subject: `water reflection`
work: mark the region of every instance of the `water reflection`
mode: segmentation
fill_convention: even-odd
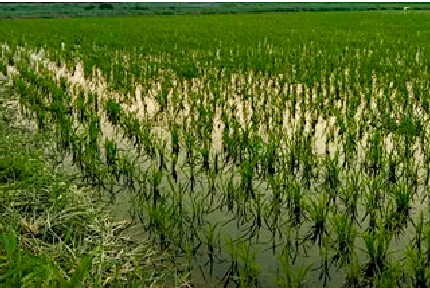
[[[225,239],[248,239],[252,249],[258,249],[258,263],[262,267],[259,279],[263,287],[271,287],[279,263],[274,255],[279,255],[288,244],[298,259],[293,264],[294,268],[310,265],[320,266],[321,247],[305,239],[312,227],[312,222],[292,222],[296,212],[291,201],[296,196],[309,205],[318,201],[321,194],[328,193],[323,185],[334,185],[328,170],[339,170],[336,189],[352,191],[351,187],[345,188],[350,177],[358,177],[361,183],[354,183],[363,196],[362,202],[370,200],[364,197],[378,189],[385,193],[381,176],[375,177],[361,169],[353,171],[341,166],[347,159],[343,150],[349,133],[356,135],[356,151],[350,155],[357,168],[366,168],[370,142],[378,128],[373,128],[365,122],[366,112],[377,108],[377,101],[372,100],[367,108],[364,92],[356,113],[353,117],[357,131],[340,131],[339,117],[309,110],[305,104],[316,96],[302,84],[286,85],[282,89],[294,94],[304,102],[290,100],[292,94],[283,102],[278,77],[268,79],[251,71],[246,75],[233,73],[220,92],[221,97],[214,106],[215,96],[206,86],[208,81],[205,77],[197,78],[181,83],[171,74],[173,86],[167,94],[167,106],[162,112],[157,98],[162,92],[162,79],[154,80],[145,87],[137,85],[135,95],[130,95],[126,101],[120,93],[108,90],[100,70],[94,71],[96,76],[90,81],[83,78],[83,63],[77,63],[75,72],[48,63],[56,78],[66,77],[69,82],[83,90],[86,98],[89,92],[96,94],[98,103],[104,103],[108,99],[115,99],[125,113],[134,112],[142,125],[150,126],[151,140],[164,155],[159,154],[143,157],[133,141],[126,137],[121,126],[112,124],[104,108],[97,111],[101,125],[100,145],[101,159],[107,155],[103,144],[106,139],[113,140],[128,158],[137,159],[135,165],[149,177],[143,185],[119,195],[121,200],[114,208],[118,218],[129,218],[128,212],[131,208],[136,209],[142,221],[141,228],[148,231],[156,225],[165,234],[163,241],[173,241],[181,234],[185,238],[178,244],[188,244],[193,252],[196,284],[201,285],[205,282],[220,282],[229,270],[230,257],[225,246]],[[265,146],[276,142],[275,159],[288,165],[293,149],[305,149],[299,140],[310,139],[307,156],[315,157],[316,166],[306,171],[302,164],[298,168],[292,167],[293,175],[256,175],[257,168],[245,165],[252,160],[243,150],[243,161],[226,162],[225,142],[227,138],[243,137],[245,130],[251,139],[262,139]],[[209,145],[211,170],[202,169],[202,164],[191,165],[195,159],[187,154],[187,132],[195,132],[200,122],[206,129],[211,122],[213,131],[195,140],[200,146]],[[180,150],[177,161],[178,181],[171,181],[168,166],[172,164],[171,149],[172,124],[180,125]],[[384,133],[380,134],[379,143],[383,155],[397,154],[396,144],[401,140],[397,133]],[[410,161],[418,167],[418,179],[425,173],[423,148],[417,139],[410,147],[415,152]],[[150,210],[158,205],[150,206],[142,197],[138,198],[142,205],[132,207],[131,198],[140,193],[149,195],[156,190],[160,195],[160,210]],[[402,237],[392,244],[393,249],[405,246],[413,233],[407,233],[413,229],[410,224]],[[337,285],[343,281],[344,273],[330,266],[330,283]],[[338,100],[332,107],[346,118],[348,108],[345,100]],[[215,258],[209,244],[209,231],[219,236],[219,243],[213,243],[217,250]],[[311,286],[320,286],[319,270],[310,272]],[[313,180],[308,187],[301,185],[304,173],[313,173]],[[365,203],[359,203],[357,219],[366,218]],[[426,202],[421,203],[421,196],[414,199],[415,213],[426,206]],[[333,86],[330,91],[323,89],[324,105],[329,111],[328,93],[335,93]],[[250,169],[255,177],[246,183],[245,169]],[[344,211],[347,206],[338,199],[335,210]],[[424,185],[419,185],[417,195],[423,195],[426,191]],[[363,241],[359,237],[355,241],[355,247],[363,248]],[[73,128],[84,130],[83,124],[76,120]],[[243,89],[248,89],[253,98],[244,98]],[[277,215],[274,211],[277,201],[283,204]],[[361,264],[366,260],[364,253],[357,251]],[[116,191],[121,190],[124,179],[116,182]],[[218,171],[214,174],[215,159],[220,161]],[[157,171],[161,171],[161,181],[155,183]],[[413,114],[422,117],[422,111],[417,107]],[[157,220],[152,221],[152,213],[160,213]],[[178,223],[171,219],[172,215],[180,215]],[[149,237],[148,233],[144,233],[135,237]],[[311,208],[298,205],[303,211]],[[211,269],[207,258],[216,267]],[[212,279],[206,278],[212,269]],[[184,186],[186,191],[182,196],[180,192]],[[75,111],[73,118],[78,120],[78,115]],[[266,223],[272,220],[276,224],[270,225]],[[79,94],[74,94],[74,100],[78,99]],[[289,187],[301,187],[293,191]],[[391,118],[400,117],[392,113]],[[403,171],[404,167],[399,165],[399,170]]]

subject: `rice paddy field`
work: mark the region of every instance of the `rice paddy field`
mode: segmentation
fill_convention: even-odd
[[[334,12],[279,14],[106,18],[0,20],[1,72],[9,77],[8,92],[23,124],[35,135],[49,132],[52,144],[45,152],[57,156],[62,166],[79,171],[80,178],[107,200],[118,221],[126,220],[133,224],[132,236],[174,256],[166,260],[176,268],[175,273],[189,274],[191,287],[430,287],[430,268],[429,183],[430,179],[429,114],[430,13],[406,11],[379,12]]]

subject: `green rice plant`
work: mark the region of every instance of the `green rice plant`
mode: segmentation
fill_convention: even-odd
[[[414,197],[417,193],[419,184],[418,181],[418,169],[414,163],[413,162],[409,162],[405,167],[403,175],[407,184],[411,189],[408,191],[411,193],[411,197]]]
[[[72,165],[78,165],[82,172],[82,157],[83,145],[82,140],[78,135],[74,134],[71,136],[73,137],[73,141],[71,141],[72,145],[73,156],[72,157]]]
[[[142,140],[141,141],[142,137],[141,126],[139,119],[135,118],[134,119],[132,125],[132,135],[136,136],[135,137],[135,146],[140,144]]]
[[[87,96],[87,104],[92,108],[94,105],[97,98],[97,96],[90,92],[89,92]],[[109,106],[109,104],[106,105]]]
[[[361,236],[363,240],[365,245],[365,249],[362,249],[366,254],[368,261],[367,263],[363,265],[363,271],[365,279],[371,283],[373,282],[374,278],[378,275],[382,274],[387,268],[387,264],[389,253],[389,247],[393,236],[393,232],[387,231],[381,227],[382,223],[378,223],[378,229],[371,232],[373,233],[363,232]]]
[[[339,197],[342,201],[346,209],[345,213],[349,218],[352,225],[358,224],[359,226],[358,219],[358,207],[360,194],[359,181],[359,177],[358,173],[351,172],[348,176],[346,180],[346,186],[341,188],[339,192]]]
[[[302,181],[306,188],[309,190],[311,186],[311,181],[314,177],[313,168],[315,164],[314,163],[314,159],[312,155],[312,144],[310,135],[309,134],[305,141],[305,146],[302,153],[304,154],[303,159],[303,164]]]
[[[85,100],[84,93],[82,92],[80,92],[80,94],[76,101],[75,100],[75,104],[78,110],[80,116],[79,119],[81,124],[85,123],[84,122],[85,110]]]
[[[272,232],[272,248],[274,252],[275,245],[274,240],[275,242],[276,231],[279,227],[278,223],[280,219],[281,213],[281,207],[282,202],[281,195],[282,188],[279,182],[281,181],[281,177],[276,175],[273,177],[269,175],[268,180],[271,187],[272,193],[272,198],[270,203],[267,207],[266,212],[263,218],[270,231]]]
[[[388,160],[389,169],[388,174],[388,181],[394,184],[396,184],[397,180],[396,172],[397,162],[393,154],[393,152],[391,152],[389,157]]]
[[[117,146],[115,142],[106,138],[104,144],[105,151],[106,157],[106,162],[108,166],[112,167],[115,165],[117,158]]]
[[[227,183],[224,185],[225,184],[221,184],[223,187],[225,192],[224,193],[224,199],[223,203],[226,203],[228,210],[228,211],[232,211],[234,209],[234,205],[236,202],[237,195],[235,192],[236,190],[234,186],[234,175],[232,175],[223,183]]]
[[[35,113],[37,113],[38,129],[43,130],[44,130],[45,126],[46,112],[43,110],[39,110]]]
[[[100,117],[92,113],[91,116],[89,125],[88,130],[88,135],[84,135],[87,139],[89,146],[90,150],[95,150],[99,147],[100,129]]]
[[[295,173],[298,168],[297,158],[296,153],[296,145],[293,141],[292,146],[290,146],[290,153],[289,166],[291,175],[295,175]]]
[[[404,157],[406,164],[409,164],[413,155],[415,152],[411,149],[412,143],[412,137],[407,135],[405,135],[404,138],[404,142],[403,151]]]
[[[147,124],[144,124],[142,136],[142,140],[144,152],[152,158],[154,158],[156,153],[155,152],[155,146],[152,139],[152,129],[150,124],[146,123]]]
[[[251,216],[252,222],[246,229],[247,231],[245,235],[241,235],[244,240],[250,240],[254,238],[255,238],[257,242],[259,242],[260,236],[260,230],[262,226],[264,214],[263,214],[266,209],[267,208],[263,205],[265,204],[262,200],[261,193],[257,192],[256,195],[255,199],[250,203],[249,208]]]
[[[305,238],[305,241],[309,239],[313,244],[318,240],[318,246],[321,247],[323,238],[328,232],[327,228],[327,223],[326,223],[329,212],[331,210],[327,204],[327,195],[323,193],[319,200],[311,200],[311,202],[307,208],[307,212],[309,213],[309,217],[312,222],[312,225],[308,234]]]
[[[87,180],[94,187],[100,184],[100,180],[101,165],[100,158],[100,147],[93,148],[95,144],[91,143],[84,143],[84,151],[82,157],[81,169],[84,174],[84,180]]]
[[[330,280],[330,273],[332,262],[333,261],[329,261],[329,257],[331,245],[330,244],[331,241],[330,234],[324,234],[322,238],[322,243],[323,243],[319,250],[319,253],[321,257],[321,264],[319,268],[320,272],[318,279],[323,281],[322,282],[323,287],[327,287],[327,281]]]
[[[346,139],[344,147],[345,159],[345,160],[343,164],[343,168],[350,167],[351,167],[351,163],[352,165],[354,151],[356,150],[356,145],[357,137],[355,129],[347,129],[346,135]]]
[[[394,200],[396,205],[395,210],[391,215],[391,221],[393,222],[395,230],[399,234],[403,229],[407,227],[408,222],[411,218],[410,212],[412,208],[412,202],[411,204],[412,198],[411,193],[406,185],[402,183],[398,183],[398,184],[393,191],[394,195]]]
[[[0,72],[5,76],[9,75],[8,74],[7,71],[7,67],[4,63],[4,62],[0,60]]]
[[[415,235],[411,242],[413,245],[418,251],[422,251],[424,247],[425,243],[425,237],[426,239],[425,231],[424,212],[420,211],[419,217],[417,221],[417,223],[412,222],[413,225],[415,229]]]
[[[223,277],[220,283],[224,283],[225,288],[228,284],[232,282],[237,284],[238,287],[239,285],[238,277],[239,271],[238,252],[236,248],[235,250],[234,244],[234,240],[230,237],[229,237],[224,240],[227,251],[229,254],[231,258],[231,262],[230,267]]]
[[[160,186],[163,176],[163,174],[161,170],[153,167],[151,171],[152,171],[151,176],[150,182],[152,193],[153,205],[154,207],[158,206],[158,202],[161,197],[160,190]]]
[[[240,135],[240,125],[237,120],[237,119],[234,118],[232,122],[233,134],[231,141],[234,148],[231,152],[232,152],[232,156],[233,162],[234,163],[237,165],[241,164],[240,163],[240,161],[238,161],[239,155],[238,155],[240,148],[240,141],[239,143]]]
[[[218,175],[219,173],[219,160],[218,162],[219,154],[216,152],[215,151],[214,165],[213,169],[214,168],[215,175]]]
[[[132,139],[134,135],[133,119],[134,121],[136,118],[136,116],[134,112],[129,112],[131,113],[123,113],[125,114],[123,119],[121,122],[121,127],[124,133],[122,139],[125,139],[126,137],[131,140],[133,140]],[[135,145],[137,144],[136,142]]]
[[[291,184],[292,198],[291,212],[293,216],[292,218],[292,222],[294,226],[300,226],[304,217],[307,205],[304,198],[304,195],[302,187],[297,182],[293,181]],[[316,211],[315,209],[314,212]]]
[[[122,109],[120,104],[115,102],[114,100],[109,99],[106,103],[106,110],[108,117],[109,121],[111,122],[115,125],[119,123],[121,115]]]
[[[383,188],[383,183],[382,179],[379,175],[377,178],[372,178],[368,180],[363,179],[362,181],[363,185],[366,185],[366,189],[368,189],[368,192],[364,194],[364,202],[365,214],[361,220],[361,222],[368,218],[369,218],[369,224],[366,230],[372,232],[376,227],[377,212],[382,213],[383,202],[385,195]]]
[[[260,267],[257,263],[257,250],[251,251],[251,245],[245,243],[239,239],[236,243],[236,250],[237,256],[241,261],[243,267],[240,268],[239,275],[240,282],[239,286],[240,288],[251,287],[260,287],[258,280],[259,273]]]
[[[194,197],[191,199],[192,213],[192,220],[189,221],[192,223],[197,223],[198,226],[205,224],[204,215],[205,206],[204,199],[202,201],[202,199],[198,197]]]
[[[29,162],[29,156],[13,155],[15,156],[2,157],[0,164],[0,183],[4,184],[9,182],[20,181],[24,181],[30,177],[36,171],[41,168],[40,167],[37,162]]]
[[[226,164],[230,162],[230,159],[232,151],[233,144],[229,134],[230,134],[230,126],[229,124],[227,119],[225,123],[225,128],[223,132],[223,151],[225,155],[225,162]]]
[[[354,242],[357,235],[357,232],[348,214],[336,214],[332,219],[332,224],[334,233],[336,237],[333,243],[333,248],[336,254],[333,256],[332,263],[336,264],[338,268],[343,267],[345,264],[348,265],[351,263],[354,251]]]
[[[209,158],[210,150],[209,145],[207,141],[206,140],[203,148],[201,152],[201,154],[203,158],[203,169],[207,172],[208,172],[210,168],[209,165]]]
[[[209,269],[210,277],[212,277],[213,273],[213,268],[215,253],[215,249],[216,245],[220,246],[220,237],[218,232],[217,234],[214,232],[217,227],[217,224],[211,225],[213,224],[209,224],[209,226],[207,232],[206,238],[203,243],[207,245],[208,252],[209,264],[210,268]]]
[[[381,165],[382,157],[381,134],[381,133],[376,128],[371,139],[369,139],[369,149],[365,159],[370,159],[370,163],[367,164],[367,169],[370,175],[371,174],[373,178],[380,174]]]
[[[66,111],[66,109],[63,103],[57,100],[57,102],[54,98],[54,101],[51,103],[49,108],[51,113],[52,113],[54,120],[61,121],[63,116]]]
[[[134,189],[135,178],[135,160],[131,161],[127,155],[124,155],[119,157],[118,166],[119,168],[117,174],[117,175],[121,175],[123,176],[122,181],[123,179],[124,184],[133,189]]]
[[[361,280],[362,279],[361,274],[362,276],[361,269],[362,268],[359,264],[356,255],[354,255],[351,260],[350,264],[345,265],[345,280],[344,285],[340,286],[346,288],[356,288],[364,286]]]
[[[276,173],[275,167],[276,155],[276,149],[273,144],[269,144],[268,146],[267,153],[267,168],[269,175],[273,175],[272,176]]]
[[[60,137],[61,141],[60,140],[61,147],[67,151],[70,151],[71,141],[73,141],[73,137],[71,137],[72,131],[72,121],[67,114],[63,119],[60,124],[61,138]]]
[[[175,181],[176,183],[178,179],[178,177],[176,169],[176,165],[178,160],[179,152],[179,140],[178,127],[177,123],[172,125],[171,134],[172,156],[172,166],[171,168],[173,177]]]
[[[327,206],[331,204],[335,205],[338,196],[338,192],[340,188],[341,181],[339,175],[340,175],[339,160],[339,154],[337,150],[333,159],[331,159],[329,155],[326,155],[326,172],[325,179],[323,185],[324,189],[329,196],[327,200]]]
[[[157,233],[159,237],[159,244],[161,249],[164,250],[169,248],[171,240],[169,238],[173,231],[175,224],[175,219],[171,217],[173,212],[173,206],[169,205],[163,200],[160,199],[158,205],[153,205],[149,208],[148,212],[149,214],[150,226],[154,228]]]
[[[294,274],[290,260],[291,255],[288,246],[284,246],[284,248],[281,255],[277,257],[281,267],[283,273],[282,278],[278,275],[276,283],[279,287],[288,288],[298,288],[307,287],[305,278],[311,269],[313,265],[311,264],[305,267],[300,267],[296,268],[296,272]]]
[[[430,278],[428,270],[428,261],[427,263],[425,252],[423,248],[424,244],[424,222],[423,211],[421,211],[419,217],[417,224],[415,226],[415,236],[413,240],[409,245],[405,253],[406,258],[408,263],[407,268],[409,276],[412,278],[412,285],[415,287],[428,287],[430,283]]]
[[[390,265],[387,265],[387,269],[380,275],[374,279],[373,286],[374,287],[388,288],[391,287],[401,287],[406,284],[406,285],[410,285],[409,281],[405,280],[403,263],[400,261],[398,261],[394,263],[390,263]]]
[[[196,144],[195,143],[195,137],[191,131],[184,131],[185,136],[185,140],[187,152],[187,158],[189,165],[190,163],[190,162],[194,160],[194,156],[193,152]]]
[[[253,171],[255,164],[250,161],[251,162],[245,161],[247,162],[241,163],[241,189],[245,196],[245,201],[247,201],[249,196],[251,196],[251,199],[255,200],[256,196],[256,194],[253,187],[253,181],[254,171]]]

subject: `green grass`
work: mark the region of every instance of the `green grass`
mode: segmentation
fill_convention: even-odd
[[[109,212],[103,208],[105,204],[99,200],[98,193],[81,181],[82,177],[75,169],[60,164],[61,155],[56,152],[52,139],[56,136],[48,131],[43,133],[29,130],[18,121],[18,109],[5,106],[13,97],[10,89],[0,93],[0,101],[2,105],[0,109],[0,176],[0,188],[1,210],[0,230],[1,234],[0,283],[1,287],[108,287],[117,287],[127,285],[127,287],[146,287],[171,282],[167,276],[171,276],[176,279],[176,285],[181,282],[186,284],[186,279],[181,277],[176,268],[167,263],[167,255],[154,249],[147,243],[137,243],[127,240],[119,225],[112,222]]]

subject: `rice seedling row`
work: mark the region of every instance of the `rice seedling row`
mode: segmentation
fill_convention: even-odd
[[[80,168],[84,179],[99,189],[101,195],[119,198],[132,219],[141,224],[147,237],[164,249],[176,251],[176,262],[186,263],[197,285],[240,287],[300,287],[304,286],[367,287],[426,285],[428,268],[428,235],[424,223],[428,222],[429,153],[428,148],[428,86],[427,33],[421,24],[413,25],[415,19],[427,23],[427,16],[422,14],[386,14],[377,20],[364,13],[275,15],[256,15],[163,18],[159,19],[72,19],[78,30],[56,40],[29,36],[29,30],[20,23],[4,22],[12,28],[2,46],[1,69],[11,76],[23,113],[37,122],[37,130],[52,129],[57,135],[57,149],[63,160]],[[126,24],[152,32],[138,40],[119,26]],[[93,23],[103,23],[112,34],[100,33]],[[57,27],[65,27],[65,20],[55,20]],[[260,29],[259,20],[267,24],[267,30]],[[288,28],[275,29],[279,23],[288,24]],[[243,26],[239,29],[233,27],[239,21]],[[130,39],[120,36],[118,31],[124,32]],[[163,31],[163,24],[174,29]],[[45,21],[34,20],[44,27]]]

